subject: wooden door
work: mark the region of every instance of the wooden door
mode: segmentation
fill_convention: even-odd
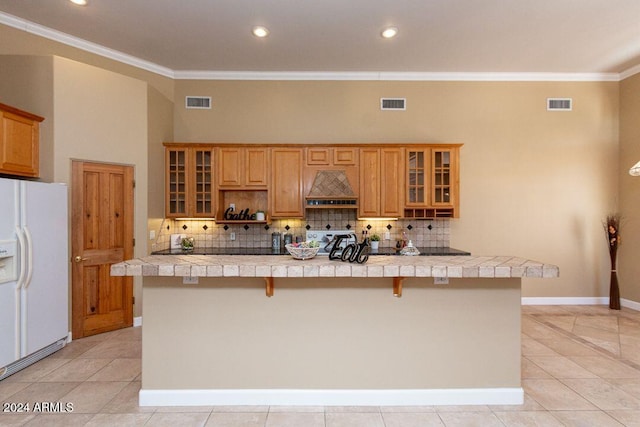
[[[239,148],[228,148],[220,148],[218,152],[219,160],[219,172],[218,185],[223,188],[230,187],[240,187],[243,183],[242,177],[244,165],[243,164],[243,151]]]
[[[110,277],[110,265],[133,257],[133,167],[119,165],[74,161],[72,166],[72,330],[74,338],[86,336],[121,328],[133,326],[133,286],[131,277]]]

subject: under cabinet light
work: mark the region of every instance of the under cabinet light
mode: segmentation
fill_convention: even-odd
[[[359,217],[356,219],[364,221],[396,221],[399,219],[396,217],[370,217],[372,218],[364,217]]]
[[[87,5],[87,0],[69,0],[73,3],[77,5],[83,6]]]

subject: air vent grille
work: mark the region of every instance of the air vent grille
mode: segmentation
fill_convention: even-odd
[[[572,111],[572,98],[547,98],[547,111]]]
[[[211,97],[195,96],[186,96],[185,107],[188,109],[211,109]]]
[[[406,98],[381,98],[381,110],[406,110]]]

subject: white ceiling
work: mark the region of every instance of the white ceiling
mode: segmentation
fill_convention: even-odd
[[[187,75],[191,72],[228,72],[407,73],[621,73],[640,65],[640,0],[89,0],[88,6],[78,7],[65,0],[0,0],[0,22],[58,40],[63,36],[51,29],[73,36],[67,43],[96,51],[106,47],[142,63],[148,69],[156,68],[168,75]],[[270,29],[270,37],[258,40],[250,33],[253,25],[264,25]],[[396,39],[386,40],[379,36],[382,28],[388,25],[399,27]]]

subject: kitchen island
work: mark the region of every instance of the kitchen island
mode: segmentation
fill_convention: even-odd
[[[554,278],[559,276],[558,267],[515,257],[446,256],[430,257],[374,256],[365,264],[351,264],[320,257],[303,261],[281,256],[156,255],[112,265],[112,275],[143,276],[143,341],[141,405],[423,405],[446,404],[521,404],[523,397],[520,375],[520,283],[523,277]],[[198,277],[198,284],[183,284],[182,277]]]

